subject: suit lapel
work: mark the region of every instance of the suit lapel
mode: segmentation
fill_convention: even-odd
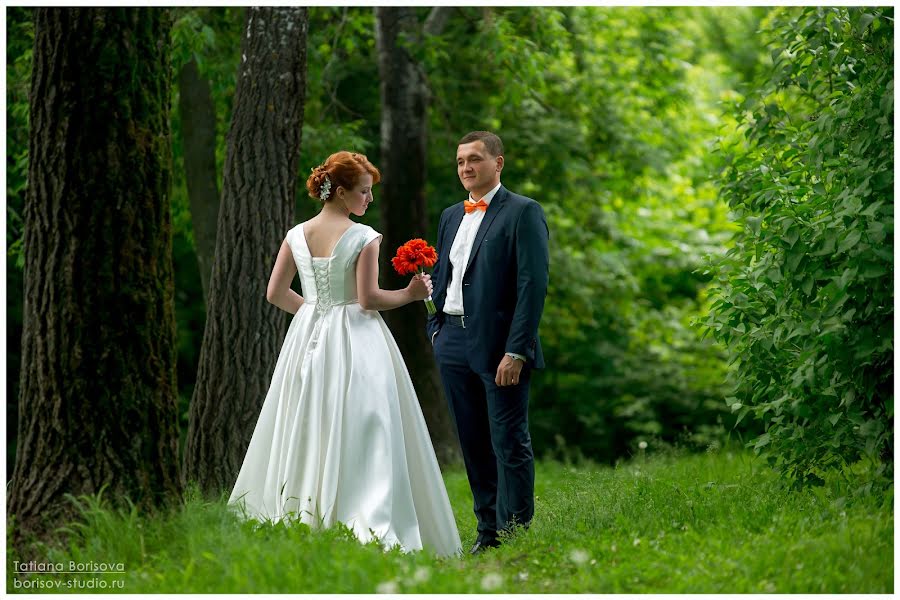
[[[484,217],[480,225],[474,241],[464,273],[465,274],[473,263],[475,257],[484,239],[486,234],[497,215],[503,208],[507,193],[506,189],[501,185],[491,201],[487,209]]]
[[[444,290],[449,287],[450,276],[452,271],[452,264],[450,261],[450,252],[465,213],[463,205],[461,203],[458,208],[450,217],[444,233],[446,239],[441,242],[441,252],[442,256],[440,258],[447,267],[443,270]]]

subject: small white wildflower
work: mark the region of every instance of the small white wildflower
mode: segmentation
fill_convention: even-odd
[[[579,565],[584,564],[590,558],[588,554],[585,550],[581,549],[575,549],[570,553],[569,557],[571,561]]]
[[[617,548],[616,544],[612,544],[610,549],[613,553],[617,552]]]
[[[646,441],[641,441],[640,443],[639,441],[638,447],[642,450],[646,449],[648,445]]]
[[[639,538],[635,538],[633,542],[633,545],[636,546],[640,545],[641,541]]]
[[[516,579],[519,581],[523,582],[528,580],[528,574],[526,571],[522,571],[517,574]]]
[[[415,582],[420,583],[424,582],[428,580],[430,576],[430,570],[426,567],[418,567],[415,572],[413,578]]]
[[[488,591],[496,589],[500,587],[503,583],[503,579],[501,575],[497,573],[487,573],[481,580],[481,585],[482,589]]]
[[[386,581],[378,584],[376,588],[376,593],[381,594],[397,594],[399,591],[399,587],[396,581]]]
[[[596,565],[596,559],[591,559],[590,564],[591,566]]]

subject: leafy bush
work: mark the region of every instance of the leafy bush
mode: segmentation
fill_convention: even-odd
[[[726,258],[717,264],[716,300],[705,326],[730,349],[736,393],[728,402],[741,419],[749,413],[764,422],[766,431],[751,443],[796,484],[821,481],[824,469],[847,466],[862,460],[873,467],[875,477],[887,482],[892,472],[893,365],[893,9],[811,7],[776,10],[765,30],[771,37],[773,69],[762,78],[756,92],[735,107],[740,133],[720,143],[725,165],[722,177],[723,194],[742,228]]]

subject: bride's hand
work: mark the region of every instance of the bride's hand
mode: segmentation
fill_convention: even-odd
[[[431,295],[433,288],[431,281],[431,276],[428,274],[421,275],[417,274],[411,280],[407,288],[410,294],[414,300],[424,300]]]

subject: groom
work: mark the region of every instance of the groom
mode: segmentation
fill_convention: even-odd
[[[472,554],[499,545],[498,532],[518,524],[528,526],[534,514],[534,458],[528,426],[528,390],[532,370],[545,367],[537,333],[548,285],[548,229],[542,207],[532,199],[511,192],[499,183],[504,162],[501,138],[490,132],[474,131],[461,138],[457,151],[457,173],[470,198],[442,211],[437,237],[438,257],[432,276],[437,313],[428,319],[427,329],[460,443],[474,502],[478,533]]]

